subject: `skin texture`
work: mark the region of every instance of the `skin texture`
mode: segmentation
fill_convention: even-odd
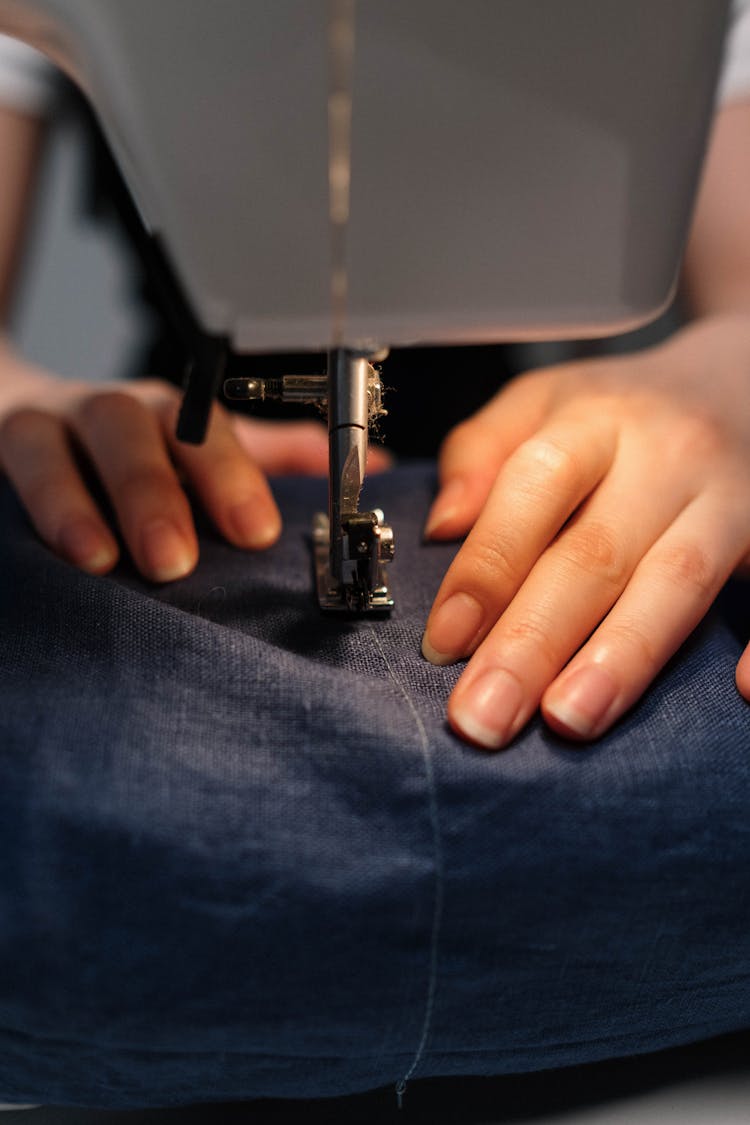
[[[440,463],[446,488],[433,507],[431,535],[436,538],[470,533],[443,582],[427,624],[424,654],[436,664],[472,657],[449,702],[449,720],[459,733],[487,749],[504,746],[540,706],[551,727],[572,737],[596,737],[633,704],[707,610],[729,575],[746,561],[750,547],[750,411],[738,408],[750,370],[750,317],[735,315],[702,319],[660,347],[632,356],[542,370],[517,380],[446,441]]]
[[[105,574],[116,564],[120,553],[115,530],[119,532],[139,571],[154,582],[167,582],[186,576],[198,562],[198,544],[186,488],[194,493],[221,533],[238,548],[256,550],[272,546],[281,532],[281,519],[265,474],[327,474],[328,444],[326,428],[314,421],[275,423],[234,416],[215,403],[205,442],[198,447],[177,442],[174,433],[180,395],[171,385],[154,379],[101,387],[59,379],[28,367],[7,349],[0,349],[0,389],[4,378],[14,389],[12,400],[0,414],[0,464],[12,482],[41,538],[57,553],[90,573]],[[85,482],[84,466],[98,477],[115,511],[116,529],[109,526]],[[370,472],[389,464],[387,453],[371,450]]]
[[[487,750],[508,745],[539,707],[551,728],[573,739],[596,739],[633,705],[706,612],[728,576],[747,567],[750,554],[750,408],[750,102],[728,106],[718,115],[685,263],[685,288],[695,319],[663,345],[628,356],[584,361],[528,373],[514,381],[480,412],[449,434],[440,454],[440,489],[424,529],[428,539],[467,538],[440,587],[427,622],[423,644],[424,656],[438,665],[470,658],[448,704],[448,720],[459,735]],[[750,700],[750,648],[737,668],[738,689]]]
[[[440,455],[440,487],[425,532],[435,540],[467,536],[439,591],[425,627],[424,656],[438,664],[470,658],[448,704],[449,721],[460,736],[488,750],[506,746],[539,706],[551,727],[575,739],[596,738],[635,702],[706,611],[729,574],[746,566],[750,552],[750,415],[747,406],[750,353],[750,103],[737,103],[719,112],[686,258],[684,281],[695,319],[665,345],[629,356],[571,364],[524,374],[449,436]],[[97,574],[114,566],[119,547],[80,474],[81,458],[97,473],[114,506],[119,531],[141,572],[157,582],[178,578],[196,565],[198,547],[182,482],[195,491],[221,531],[236,546],[257,550],[276,540],[281,524],[264,472],[325,472],[325,436],[309,424],[275,425],[232,420],[217,406],[206,445],[195,450],[174,441],[175,391],[153,382],[93,391],[28,367],[6,345],[0,352],[0,463],[13,482],[43,540],[70,561]],[[25,139],[6,151],[16,187],[0,200],[0,269],[12,270],[36,149],[39,128],[27,118]],[[738,689],[750,699],[750,649],[737,666]],[[376,451],[369,468],[382,468],[388,459]],[[0,152],[7,136],[0,112]]]

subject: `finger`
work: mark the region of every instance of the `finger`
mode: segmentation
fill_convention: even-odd
[[[17,492],[38,534],[57,553],[85,571],[95,574],[105,573],[115,565],[118,557],[117,544],[86,487],[77,468],[65,427],[60,419],[36,410],[24,410],[11,415],[0,429],[0,460]]]
[[[190,508],[168,455],[161,424],[154,411],[128,394],[119,392],[92,395],[81,403],[73,419],[75,431],[97,470],[115,509],[119,525],[137,567],[146,577],[159,582],[171,581],[190,573],[198,560],[198,546]]]
[[[454,727],[477,744],[494,749],[506,744],[534,713],[545,689],[615,604],[642,558],[688,501],[688,494],[662,489],[649,505],[644,506],[642,497],[649,477],[648,466],[642,462],[636,470],[629,459],[621,463],[542,554],[522,586],[474,656],[449,702],[449,717]]]
[[[527,376],[505,388],[472,417],[456,426],[448,435],[441,446],[438,463],[440,488],[426,520],[424,534],[427,539],[451,539],[464,535],[475,522],[485,503],[501,466],[514,449],[540,427],[547,409],[549,396],[546,380],[536,376]]]
[[[277,541],[281,531],[281,518],[264,473],[239,443],[230,414],[217,404],[212,409],[204,442],[200,446],[178,442],[174,435],[174,422],[172,410],[165,417],[165,431],[176,461],[186,474],[199,496],[206,510],[222,534],[234,545],[248,549],[265,549]]]
[[[387,471],[393,467],[395,462],[393,454],[384,446],[371,442],[368,444],[367,457],[367,473],[378,473]]]
[[[264,472],[271,476],[290,475],[308,475],[327,476],[329,462],[329,446],[327,428],[315,421],[274,422],[262,421],[232,414],[232,425],[239,444]],[[383,447],[371,443],[368,448],[367,472],[374,473],[386,470],[393,465],[392,455]]]
[[[233,431],[241,448],[267,474],[272,476],[289,475],[326,475],[328,466],[328,437],[326,428],[321,424],[313,421],[277,422],[264,421],[233,415],[231,421]]]
[[[545,719],[555,730],[569,737],[588,739],[600,736],[639,699],[650,683],[702,619],[747,546],[734,511],[705,494],[690,504],[641,561],[624,593],[602,624],[544,695],[542,708]]]
[[[614,427],[604,419],[596,419],[594,425],[584,417],[559,417],[516,450],[503,466],[482,513],[448,571],[428,617],[423,644],[423,655],[434,664],[448,664],[470,654],[505,610],[551,539],[610,468],[616,444]]]

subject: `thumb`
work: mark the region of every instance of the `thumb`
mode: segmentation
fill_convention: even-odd
[[[438,458],[439,490],[428,515],[424,532],[425,538],[439,540],[457,538],[466,534],[478,518],[502,465],[517,446],[536,430],[547,412],[549,395],[541,380],[526,375],[511,383],[475,414],[455,427],[444,440]]]

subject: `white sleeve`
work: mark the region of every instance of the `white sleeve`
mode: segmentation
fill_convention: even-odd
[[[0,104],[35,115],[44,114],[48,108],[53,96],[55,70],[41,53],[16,40],[4,35],[0,35]]]
[[[750,98],[750,0],[734,0],[728,38],[726,46],[723,71],[719,87],[718,98],[720,103],[740,98]]]

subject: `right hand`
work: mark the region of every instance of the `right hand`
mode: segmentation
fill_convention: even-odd
[[[702,317],[677,331],[667,342],[634,353],[572,362],[519,376],[447,438],[440,459],[441,490],[429,517],[428,534],[437,540],[468,535],[444,578],[427,622],[422,652],[436,665],[469,659],[448,703],[448,720],[461,737],[492,751],[507,745],[539,709],[551,727],[565,737],[589,740],[602,736],[638,699],[700,621],[732,572],[750,573],[750,414],[744,404],[750,367],[750,316],[742,312]],[[750,700],[750,645],[737,670],[738,688]]]
[[[264,474],[325,475],[328,464],[328,442],[325,427],[313,421],[275,423],[232,415],[217,403],[213,406],[205,442],[199,447],[178,442],[174,434],[180,394],[171,384],[151,379],[134,383],[94,384],[64,380],[32,368],[4,348],[0,354],[0,468],[7,474],[40,537],[54,552],[91,574],[103,574],[114,568],[120,553],[117,538],[103,516],[81,470],[82,461],[93,469],[109,497],[120,533],[140,573],[154,582],[168,582],[192,572],[198,560],[198,543],[190,506],[182,482],[190,486],[223,536],[237,548],[256,550],[271,546],[279,537],[282,521]],[[373,448],[369,468],[376,471],[389,465],[388,454]]]

